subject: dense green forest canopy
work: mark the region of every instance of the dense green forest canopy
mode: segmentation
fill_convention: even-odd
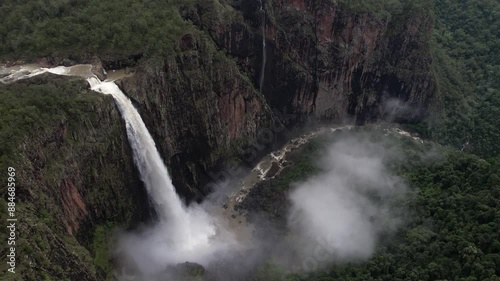
[[[29,1],[7,0],[0,5],[0,13],[3,23],[0,27],[0,58],[35,58],[50,55],[60,56],[94,54],[112,54],[118,57],[144,52],[153,52],[163,54],[172,50],[178,39],[189,27],[178,12],[178,1],[173,0],[163,1],[112,0],[108,1],[90,0],[47,0]]]
[[[286,273],[285,269],[274,265],[272,261],[263,266],[253,281],[289,281],[381,280],[500,280],[500,161],[493,159],[487,160],[429,143],[421,144],[409,138],[400,139],[383,135],[381,131],[360,128],[359,132],[347,132],[343,135],[363,137],[368,131],[372,142],[382,142],[387,149],[397,152],[388,164],[392,171],[406,179],[411,191],[402,202],[393,202],[409,207],[412,213],[397,234],[386,239],[380,244],[374,257],[365,262],[357,263],[338,264],[320,272],[298,273]],[[274,221],[279,224],[286,219],[286,194],[293,183],[304,180],[318,172],[315,161],[324,154],[325,147],[340,136],[334,134],[332,138],[324,137],[312,141],[290,158],[294,163],[277,178],[264,183],[249,195],[257,206]]]
[[[83,122],[94,115],[93,108],[97,102],[102,101],[105,97],[88,91],[86,83],[76,78],[71,79],[57,78],[48,83],[46,76],[33,79],[28,83],[21,82],[9,85],[0,85],[0,124],[0,169],[3,171],[7,170],[8,164],[15,162],[23,162],[19,158],[19,147],[29,140],[28,133],[32,136],[43,135],[53,128],[54,124],[67,123],[71,126],[78,126],[77,122]]]
[[[429,122],[437,122],[441,124],[431,124],[431,128],[434,139],[438,140],[486,157],[496,156],[500,154],[500,88],[500,2],[493,0],[465,0],[461,1],[443,0],[435,0],[435,11],[436,15],[434,33],[434,67],[438,85],[439,96],[442,100],[438,111],[444,115]]]

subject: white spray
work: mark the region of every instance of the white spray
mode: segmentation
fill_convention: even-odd
[[[127,258],[133,261],[140,271],[146,274],[155,274],[164,269],[166,265],[189,261],[205,263],[210,256],[227,244],[220,241],[221,235],[215,234],[226,234],[218,222],[199,206],[195,205],[186,208],[177,194],[167,170],[156,148],[154,141],[136,109],[129,98],[125,96],[116,84],[111,81],[100,82],[96,77],[87,78],[92,90],[111,95],[115,100],[126,124],[128,138],[133,151],[134,161],[139,170],[142,179],[145,184],[149,195],[159,215],[159,222],[153,227],[145,230],[140,233],[128,233],[122,236],[120,243],[120,249]]]
[[[67,76],[78,76],[86,79],[92,90],[108,95],[113,97],[126,124],[127,136],[133,152],[134,161],[139,171],[150,198],[159,216],[159,222],[154,226],[143,230],[139,233],[127,233],[121,236],[119,243],[119,251],[124,255],[128,263],[133,263],[142,274],[153,275],[164,270],[166,265],[190,261],[203,264],[207,263],[211,256],[223,249],[234,246],[231,234],[227,232],[220,221],[215,217],[209,215],[204,208],[196,204],[186,207],[177,194],[173,185],[168,171],[163,162],[152,137],[145,125],[139,113],[130,100],[113,81],[100,81],[91,71],[92,65],[78,65],[71,67],[40,68],[32,65],[9,68],[2,68],[0,74],[8,75],[0,79],[1,83],[9,83],[46,73]]]

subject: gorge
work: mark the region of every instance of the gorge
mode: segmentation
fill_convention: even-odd
[[[207,204],[199,205],[195,202],[186,207],[176,192],[166,168],[153,140],[136,108],[112,80],[101,81],[92,71],[93,65],[75,65],[70,67],[38,68],[32,65],[0,69],[2,73],[8,74],[0,80],[4,83],[13,83],[47,73],[65,76],[76,76],[86,79],[92,90],[113,97],[125,123],[126,132],[132,151],[134,161],[154,208],[157,218],[151,226],[136,231],[121,234],[118,243],[118,259],[121,266],[135,268],[133,276],[152,280],[161,275],[172,274],[165,272],[165,266],[172,266],[186,261],[199,263],[208,267],[222,251],[226,255],[243,250],[242,245],[252,243],[250,250],[260,252],[259,245],[263,243],[252,237],[251,228],[256,227],[245,222],[243,226],[231,226],[229,215],[220,216],[220,211],[213,212],[213,208],[207,208]],[[267,155],[270,159],[259,162],[254,170],[259,174],[256,182],[251,173],[243,183],[242,190],[236,190],[236,194],[223,203],[225,208],[231,213],[244,198],[251,188],[262,181],[276,177],[284,168],[288,154],[306,144],[312,139],[328,132],[332,133],[346,129],[351,129],[351,127],[342,127],[317,130],[293,140],[279,150]],[[245,241],[235,239],[234,231],[244,231],[248,234],[239,233],[239,238],[244,237]],[[329,239],[326,245],[337,242],[328,236],[320,239]],[[314,241],[314,237],[303,237],[304,241]],[[347,253],[351,251],[349,247],[343,250]],[[308,200],[319,201],[312,197]],[[215,209],[221,208],[215,204]],[[301,226],[296,231],[300,233]]]
[[[210,216],[206,211],[195,203],[187,207],[181,200],[177,194],[167,170],[152,138],[138,112],[133,105],[130,99],[126,97],[113,80],[100,81],[92,72],[93,65],[77,65],[69,67],[41,68],[31,65],[22,65],[11,68],[4,68],[0,71],[8,75],[0,79],[1,83],[14,83],[19,80],[28,79],[46,73],[67,76],[77,76],[86,79],[90,86],[91,90],[113,97],[125,122],[129,142],[132,149],[134,161],[151,200],[158,218],[152,230],[145,234],[135,236],[131,234],[123,239],[124,249],[135,248],[127,254],[127,258],[134,259],[135,266],[139,267],[141,274],[159,274],[168,265],[188,261],[204,263],[221,247],[229,247],[233,244],[231,235],[218,220],[219,218]],[[150,240],[155,241],[153,246]]]
[[[299,0],[267,1],[199,0],[20,1],[6,0],[0,6],[0,15],[5,22],[0,28],[0,172],[15,166],[17,176],[16,211],[23,216],[18,226],[17,275],[7,275],[7,280],[125,280],[130,277],[150,281],[183,281],[370,280],[494,280],[498,273],[498,157],[498,86],[497,5],[494,1],[404,0],[363,1]],[[0,200],[1,220],[7,219],[7,200]]]

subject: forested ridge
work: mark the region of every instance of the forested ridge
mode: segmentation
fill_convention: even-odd
[[[204,12],[207,18],[201,20],[209,24],[217,16],[217,10],[221,10],[237,1],[222,0],[218,1],[208,0],[169,0],[165,1],[153,0],[148,1],[128,0],[119,1],[115,0],[104,1],[92,0],[40,0],[34,1],[4,0],[0,7],[0,17],[4,20],[0,30],[0,38],[3,43],[0,47],[0,60],[18,59],[31,60],[46,56],[75,57],[93,55],[121,58],[140,53],[146,56],[164,56],[175,51],[179,38],[190,30],[192,23],[183,19],[183,12],[194,8]],[[401,0],[366,1],[358,0],[352,1],[340,0],[335,2],[356,13],[369,13],[385,19],[390,19],[392,14],[400,14],[405,10],[417,11],[432,8],[432,0],[421,0],[417,1]]]
[[[109,244],[105,243],[111,235],[110,224],[117,222],[121,223],[141,212],[136,202],[129,204],[130,194],[110,192],[113,188],[119,189],[128,188],[123,179],[129,176],[134,177],[133,172],[120,172],[133,168],[126,141],[118,111],[111,97],[90,91],[86,82],[78,78],[55,77],[48,74],[0,87],[0,171],[6,171],[9,166],[16,170],[15,212],[23,219],[17,225],[18,234],[15,246],[17,251],[16,273],[2,275],[2,280],[64,280],[79,280],[89,272],[102,278],[112,272],[108,257]],[[99,225],[96,230],[89,231],[85,237],[77,237],[68,234],[68,210],[60,207],[63,203],[58,195],[67,191],[63,185],[64,181],[78,182],[83,181],[86,186],[93,186],[82,195],[88,197],[87,204],[106,204],[111,212],[115,214],[104,221],[96,214],[95,218]],[[3,197],[0,201],[0,216],[5,222],[8,217],[7,204],[13,202]],[[2,274],[7,271],[8,264],[3,262],[0,268]],[[1,231],[1,237],[7,241],[7,232]],[[112,208],[109,204],[118,196],[122,197],[116,200]],[[85,176],[80,178],[78,170]],[[131,187],[130,192],[139,191]],[[132,216],[123,215],[129,211]],[[120,209],[125,210],[119,215]]]
[[[64,57],[92,55],[112,56],[114,58],[120,58],[139,53],[164,55],[173,51],[177,41],[189,28],[189,24],[182,19],[178,11],[179,1],[174,0],[164,1],[147,1],[127,0],[123,1],[73,0],[38,1],[24,1],[8,0],[3,2],[0,8],[0,13],[3,23],[0,27],[0,38],[3,43],[0,47],[0,58],[33,59],[48,56],[59,56]],[[184,1],[186,5],[192,1]]]
[[[435,0],[435,21],[433,46],[434,58],[434,68],[438,86],[438,97],[440,101],[435,103],[439,106],[437,117],[429,122],[433,138],[443,143],[451,144],[466,151],[478,154],[485,157],[497,156],[500,152],[500,78],[500,60],[499,56],[500,48],[500,3],[496,1],[481,1],[467,0],[463,1]]]

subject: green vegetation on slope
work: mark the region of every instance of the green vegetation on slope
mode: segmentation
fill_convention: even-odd
[[[133,169],[132,157],[128,148],[124,126],[112,97],[89,91],[87,82],[77,78],[59,77],[43,75],[8,85],[0,84],[0,172],[4,173],[10,165],[16,169],[16,213],[20,221],[18,227],[16,275],[8,274],[6,280],[39,280],[38,276],[44,276],[45,280],[102,280],[112,275],[108,252],[110,231],[109,223],[116,225],[129,225],[148,210],[148,206],[141,205],[141,194],[139,180]],[[0,198],[0,218],[5,221],[7,208],[5,197]],[[4,262],[0,267],[2,274],[8,269]],[[4,229],[1,233],[4,242],[6,233]]]
[[[477,86],[478,94],[484,94],[491,88],[499,89],[500,85],[500,56],[498,56],[500,49],[500,4],[494,0],[469,0],[463,1],[441,0],[436,0],[436,14],[435,33],[437,41],[450,57],[456,60],[465,67],[465,75]]]
[[[442,101],[438,105],[440,113],[437,123],[432,124],[433,137],[438,141],[451,144],[459,148],[467,146],[466,150],[485,157],[500,155],[500,88],[500,15],[500,2],[492,0],[466,0],[462,1],[442,0],[436,0],[436,18],[433,43],[434,65],[438,86],[439,97]]]
[[[3,22],[0,28],[0,58],[7,59],[16,58],[31,59],[51,55],[64,58],[91,54],[119,56],[127,57],[132,54],[145,53],[165,54],[172,51],[178,40],[189,26],[180,16],[177,10],[177,1],[173,0],[165,1],[112,0],[108,1],[90,0],[50,0],[27,1],[4,0],[0,7],[0,16]]]
[[[22,222],[18,227],[17,256],[30,256],[23,260],[19,258],[16,267],[16,275],[7,274],[8,280],[20,280],[32,278],[42,274],[47,281],[74,274],[85,268],[94,271],[89,253],[72,237],[65,234],[62,225],[62,213],[51,189],[56,188],[64,174],[56,171],[67,168],[57,152],[61,140],[58,134],[61,124],[66,124],[70,132],[77,130],[78,123],[93,119],[92,104],[103,101],[105,97],[87,93],[86,83],[78,79],[52,79],[49,84],[43,76],[27,82],[23,81],[10,85],[0,85],[0,166],[0,171],[6,171],[9,166],[16,168],[16,214]],[[2,220],[7,216],[4,197],[0,200]],[[70,251],[67,258],[72,260],[61,262],[61,252]],[[36,188],[31,177],[38,177]],[[1,266],[2,273],[6,271],[6,263]],[[67,153],[66,159],[72,157]],[[77,268],[69,269],[69,265]]]
[[[55,79],[50,83],[35,83],[29,86],[23,82],[17,83],[7,86],[0,85],[0,109],[1,113],[0,118],[0,171],[6,171],[8,166],[18,163],[22,160],[19,151],[19,147],[23,142],[27,132],[41,135],[46,134],[47,128],[51,128],[55,124],[61,124],[69,120],[82,120],[91,112],[88,106],[96,97],[95,95],[82,95],[86,90],[87,86],[85,82],[78,79]]]
[[[109,222],[104,224],[97,226],[94,231],[94,235],[92,243],[93,254],[94,258],[94,263],[98,269],[102,271],[104,276],[106,276],[106,280],[113,280],[111,272],[113,272],[113,269],[111,261],[112,259],[110,249],[113,244],[112,237],[113,239],[114,224]]]

